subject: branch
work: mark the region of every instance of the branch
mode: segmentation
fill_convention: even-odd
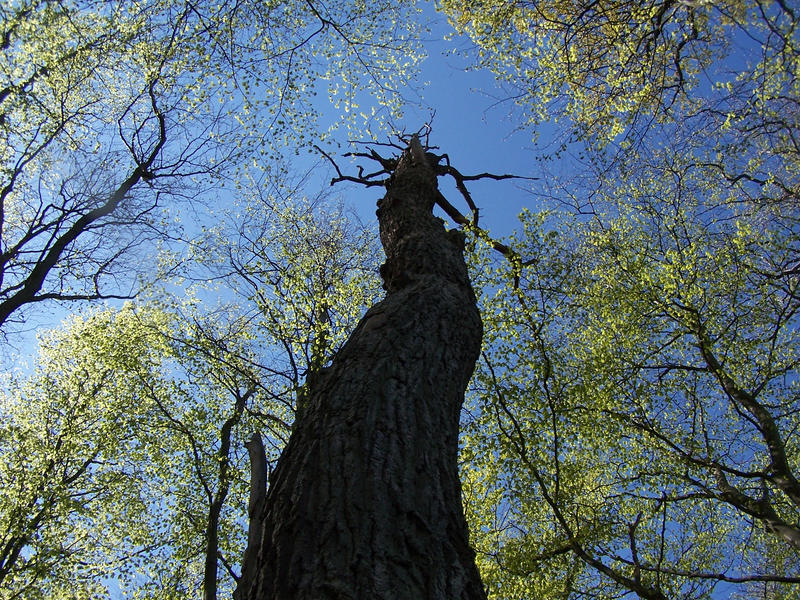
[[[667,600],[660,589],[651,587],[638,580],[630,578],[607,565],[585,548],[572,528],[557,501],[550,492],[539,469],[530,455],[525,441],[526,437],[516,417],[509,407],[505,397],[500,387],[492,366],[484,352],[483,357],[489,366],[493,380],[494,390],[500,407],[510,421],[513,431],[509,431],[503,424],[499,409],[495,408],[498,425],[502,433],[510,442],[520,458],[530,471],[555,519],[567,538],[567,542],[576,556],[587,565],[604,574],[617,583],[636,593],[640,597],[649,600]]]
[[[770,459],[770,465],[772,473],[771,479],[787,496],[796,506],[800,507],[800,485],[791,469],[786,453],[785,443],[781,435],[780,430],[772,415],[753,395],[742,389],[726,371],[713,353],[711,340],[696,311],[692,311],[695,317],[694,332],[697,338],[700,352],[710,371],[717,379],[728,396],[735,405],[741,405],[756,420],[760,434],[766,444]]]
[[[463,175],[456,169],[449,164],[449,157],[445,155],[437,158],[447,158],[447,165],[436,165],[437,175],[451,175],[455,181],[457,188],[464,198],[473,215],[472,225],[477,227],[479,213],[478,209],[474,203],[470,194],[464,183],[466,181],[474,181],[482,179],[492,179],[497,181],[501,180],[510,179],[538,180],[539,178],[505,174],[499,175],[486,172],[474,175]]]
[[[641,563],[637,566],[643,571],[658,574],[669,575],[694,579],[714,580],[723,582],[741,584],[741,583],[762,582],[770,582],[795,584],[800,583],[800,577],[796,576],[771,574],[751,575],[731,576],[724,573],[710,573],[694,571],[686,571],[658,566],[652,566]],[[619,556],[615,558],[624,564],[632,566],[636,566],[632,560]]]
[[[114,212],[132,189],[142,180],[148,180],[154,177],[151,169],[166,143],[166,119],[156,103],[155,88],[156,80],[148,85],[148,92],[151,102],[152,109],[158,121],[158,139],[149,154],[140,161],[136,160],[136,166],[125,180],[112,192],[100,206],[83,214],[62,234],[56,238],[52,245],[29,273],[21,289],[0,303],[0,326],[7,321],[11,314],[19,308],[36,300],[48,275],[59,262],[69,246],[80,237],[98,221]]]
[[[330,185],[345,181],[351,181],[368,187],[375,186],[385,186],[388,179],[373,181],[369,178],[384,173],[390,173],[387,171],[382,171],[372,175],[364,176],[360,173],[358,177],[351,176],[343,174],[338,165],[332,157],[318,146],[312,146],[321,153],[333,166],[337,173],[338,177],[331,179]],[[365,156],[371,158],[369,155],[358,153],[351,153],[352,156]],[[373,152],[376,156],[378,154]]]
[[[530,261],[523,261],[517,252],[507,245],[494,239],[489,232],[478,225],[479,210],[464,182],[484,179],[500,180],[513,179],[536,180],[539,178],[505,174],[498,175],[486,172],[473,175],[464,175],[450,165],[448,154],[439,155],[429,152],[431,146],[422,146],[419,137],[419,133],[414,133],[407,139],[401,137],[402,141],[410,144],[405,151],[417,153],[416,162],[427,165],[438,176],[451,176],[465,201],[472,215],[471,219],[467,217],[445,198],[443,194],[437,190],[436,203],[455,223],[474,234],[512,262],[514,274],[514,288],[518,287],[521,267],[530,264]],[[365,175],[361,166],[358,176],[345,175],[332,157],[318,146],[314,146],[333,166],[337,173],[337,177],[331,179],[331,185],[344,181],[351,181],[368,187],[377,186],[385,186],[398,164],[399,158],[384,158],[371,147],[369,152],[352,152],[344,155],[365,158],[380,163],[381,170]],[[399,147],[392,143],[380,144],[376,142],[375,145],[386,145],[393,147]],[[376,180],[380,175],[387,175],[387,178]],[[445,158],[446,164],[438,164]]]
[[[220,561],[228,572],[230,576],[234,579],[237,584],[241,577],[241,576],[237,574],[234,570],[232,566],[226,558],[221,551],[218,551],[217,556]]]

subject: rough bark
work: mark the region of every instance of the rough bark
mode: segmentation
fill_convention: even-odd
[[[251,600],[395,600],[486,599],[474,561],[463,513],[457,467],[457,442],[460,410],[465,390],[479,353],[482,327],[463,257],[463,236],[457,231],[446,232],[441,220],[431,214],[437,192],[436,175],[420,153],[407,151],[399,161],[376,212],[387,260],[382,269],[387,298],[369,310],[331,364],[310,381],[308,400],[298,412],[290,440],[270,479],[263,517],[264,522],[255,581],[242,583],[236,595]]]

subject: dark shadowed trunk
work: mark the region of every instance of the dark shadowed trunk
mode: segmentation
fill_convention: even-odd
[[[421,152],[406,152],[401,158],[378,208],[381,239],[388,258],[381,271],[388,293],[384,300],[369,310],[328,369],[324,369],[310,381],[308,400],[299,408],[292,435],[272,475],[263,513],[264,524],[255,573],[244,572],[236,597],[249,600],[426,600],[485,599],[485,594],[474,561],[462,508],[457,467],[457,439],[461,404],[480,349],[482,327],[463,257],[463,236],[457,231],[446,232],[440,219],[431,215],[437,192],[436,176]]]

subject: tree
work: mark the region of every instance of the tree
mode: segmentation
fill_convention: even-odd
[[[457,25],[472,34],[484,62],[515,89],[520,107],[531,124],[556,116],[567,124],[556,155],[571,161],[567,177],[550,177],[542,196],[555,203],[555,212],[523,215],[523,233],[510,244],[520,261],[487,275],[490,287],[501,291],[484,299],[487,345],[477,379],[471,431],[464,443],[464,471],[469,507],[485,578],[498,598],[550,593],[554,597],[636,595],[644,598],[707,597],[714,593],[796,595],[800,578],[797,546],[796,447],[797,225],[797,23],[795,11],[784,3],[719,3],[529,2],[506,4],[479,2],[443,5]]]
[[[476,0],[468,2],[443,2],[442,8],[458,31],[469,33],[479,50],[478,63],[491,69],[516,92],[512,97],[521,110],[523,121],[534,126],[554,116],[567,121],[566,131],[597,150],[610,144],[629,152],[627,165],[635,165],[640,142],[692,137],[698,142],[695,148],[706,155],[708,166],[732,187],[744,179],[778,195],[793,194],[792,166],[798,160],[792,134],[797,128],[798,81],[792,76],[798,60],[796,12],[784,2],[705,3],[656,0],[651,2],[534,0],[511,3]],[[666,139],[651,127],[672,126]]]
[[[386,196],[378,204],[379,227],[387,258],[381,270],[387,297],[369,310],[329,366],[309,381],[308,402],[300,407],[289,440],[270,479],[262,517],[264,522],[255,573],[243,577],[236,594],[241,598],[485,598],[475,565],[462,510],[456,460],[459,417],[464,391],[473,369],[481,341],[481,323],[463,257],[464,235],[457,231],[447,232],[431,211],[439,199],[436,156],[425,152],[416,135],[399,160],[380,160],[384,172],[389,173]]]
[[[250,335],[259,340],[262,355],[278,340],[282,341],[276,353],[261,359],[270,363],[274,372],[273,386],[291,392],[281,401],[292,408],[303,394],[305,381],[327,363],[335,349],[341,346],[363,312],[376,298],[378,257],[379,253],[373,229],[362,224],[351,210],[328,194],[321,194],[313,199],[297,199],[303,192],[302,185],[274,186],[255,185],[253,195],[241,206],[234,206],[228,215],[229,222],[209,230],[205,239],[194,246],[193,260],[204,265],[194,277],[200,281],[223,281],[226,288],[235,295],[252,328]]]
[[[287,438],[304,377],[341,345],[342,331],[362,309],[358,304],[372,259],[372,245],[354,225],[343,220],[341,209],[318,207],[303,201],[257,198],[232,209],[250,216],[234,222],[239,238],[222,228],[210,232],[195,257],[222,284],[249,291],[240,300],[211,308],[197,300],[204,290],[195,290],[183,304],[158,293],[159,301],[96,312],[43,341],[43,359],[32,377],[7,382],[2,406],[9,421],[0,445],[2,481],[10,481],[0,516],[5,529],[2,582],[10,597],[57,597],[60,592],[79,597],[108,597],[110,580],[124,593],[150,599],[203,596],[210,599],[230,594],[240,572],[238,561],[245,549],[248,492],[244,443],[256,431],[266,444],[264,460],[271,464]],[[327,305],[326,334],[318,339],[322,326],[309,321],[318,303]],[[211,262],[215,258],[226,260],[227,268]],[[268,212],[260,200],[270,201]]]
[[[150,507],[142,493],[148,484],[145,473],[129,458],[137,453],[139,432],[153,417],[137,378],[158,368],[159,339],[140,327],[128,309],[116,315],[100,313],[87,320],[73,319],[66,329],[43,338],[39,363],[30,377],[10,376],[4,380],[0,405],[3,417],[0,429],[0,477],[4,490],[0,505],[0,592],[1,598],[87,598],[103,597],[102,577],[112,571],[134,569],[138,549],[149,550],[160,542],[138,519]]]
[[[374,279],[374,247],[368,232],[343,217],[343,209],[300,200],[258,196],[248,201],[231,224],[235,235],[225,226],[211,232],[195,257],[216,280],[238,292],[241,302],[201,315],[195,306],[179,319],[184,328],[168,333],[181,374],[181,390],[171,391],[157,402],[172,423],[178,458],[169,463],[185,463],[184,475],[178,478],[164,477],[165,482],[186,481],[182,496],[193,505],[192,529],[182,536],[190,547],[200,538],[205,538],[203,588],[204,598],[217,598],[217,581],[224,583],[218,594],[227,596],[241,572],[236,564],[244,552],[242,523],[248,519],[243,499],[246,477],[234,471],[241,468],[245,441],[255,433],[256,445],[266,442],[265,463],[271,466],[286,442],[296,410],[307,394],[307,383],[328,361],[364,309]],[[223,533],[230,539],[224,548],[216,546]],[[218,564],[224,565],[226,574],[218,576]],[[229,492],[235,495],[232,502],[225,503]]]
[[[123,262],[137,252],[151,251],[157,239],[168,243],[181,236],[179,200],[192,201],[196,210],[210,187],[218,189],[254,164],[263,169],[278,156],[285,141],[301,147],[316,127],[317,110],[311,100],[328,78],[327,95],[350,116],[356,113],[356,93],[368,88],[379,105],[391,105],[398,97],[396,90],[406,80],[405,69],[419,57],[413,40],[417,21],[404,15],[413,8],[402,3],[229,3],[150,0],[141,3],[33,0],[3,6],[0,34],[0,178],[0,326],[22,317],[21,309],[43,301],[133,297],[139,288],[140,262]]]
[[[499,597],[527,597],[535,593],[567,598],[589,593],[611,595],[632,592],[641,597],[689,598],[756,587],[789,594],[798,585],[797,552],[791,539],[798,511],[781,477],[796,478],[794,392],[797,300],[778,286],[751,286],[748,263],[779,252],[777,237],[766,238],[763,231],[722,231],[738,225],[690,226],[683,207],[670,214],[660,205],[658,212],[628,214],[604,222],[605,230],[590,226],[542,230],[542,217],[527,215],[525,249],[534,262],[522,271],[518,290],[507,286],[484,302],[488,342],[479,370],[462,460],[470,516],[487,582]],[[497,286],[511,275],[503,268],[491,278]]]

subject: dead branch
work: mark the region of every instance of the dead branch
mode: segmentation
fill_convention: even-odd
[[[471,214],[471,218],[467,217],[445,198],[441,192],[437,193],[436,203],[454,223],[471,232],[509,260],[514,267],[514,288],[518,287],[521,267],[529,265],[532,261],[523,261],[519,254],[510,247],[492,238],[488,231],[479,226],[479,211],[465,182],[483,179],[491,179],[497,181],[509,179],[535,180],[539,178],[507,174],[495,174],[486,172],[472,175],[464,175],[450,164],[450,160],[447,154],[438,155],[429,151],[437,147],[428,145],[428,137],[431,131],[423,129],[425,143],[423,147],[427,164],[432,168],[438,177],[447,176],[452,177],[459,192],[464,199]],[[409,135],[399,134],[397,139],[406,144],[405,148],[391,142],[386,143],[372,142],[357,142],[369,146],[369,152],[350,152],[344,156],[364,158],[377,162],[381,166],[380,170],[365,174],[362,166],[358,166],[358,176],[345,175],[332,157],[318,146],[314,146],[333,166],[338,176],[331,179],[331,185],[344,181],[349,181],[369,187],[378,186],[385,186],[398,164],[398,157],[385,158],[376,151],[374,146],[384,146],[406,151],[412,139],[419,140],[420,131]],[[385,174],[386,178],[377,179]]]

